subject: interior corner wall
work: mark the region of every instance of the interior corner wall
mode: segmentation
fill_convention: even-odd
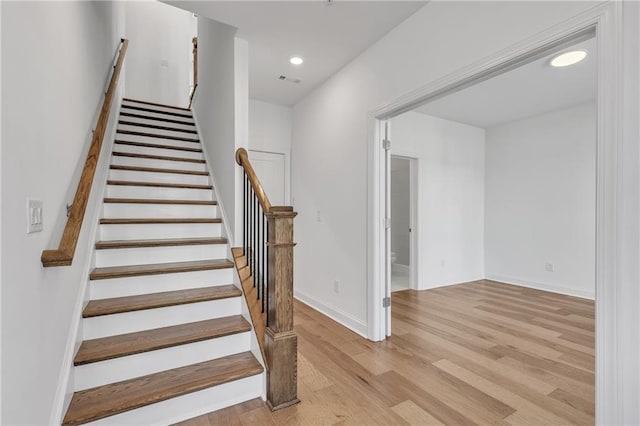
[[[127,55],[126,88],[126,97],[177,106],[188,107],[189,98],[192,68],[192,38],[197,35],[196,19],[192,13],[157,1],[124,1],[126,17],[126,36],[130,42]]]
[[[591,299],[595,298],[596,150],[596,104],[590,103],[567,109],[548,113],[488,129],[486,151],[486,238],[485,245],[487,278]]]
[[[62,378],[75,309],[87,281],[86,273],[89,264],[91,224],[101,201],[92,193],[72,266],[43,268],[40,259],[42,250],[56,247],[66,218],[65,204],[70,201],[91,140],[92,131],[104,98],[104,92],[112,72],[113,61],[124,29],[120,2],[2,2],[2,47],[2,165],[2,215],[1,325],[2,371],[1,395],[2,403],[2,424],[50,424],[61,420],[53,418],[64,389]],[[40,199],[43,203],[43,232],[26,234],[26,198]]]
[[[292,108],[288,106],[278,105],[254,99],[249,99],[249,134],[248,145],[249,149],[253,150],[283,154],[285,159],[285,204],[291,204],[290,187],[291,164],[290,166],[291,152]]]
[[[418,241],[417,274],[417,289],[425,289],[471,281],[484,278],[484,212],[485,130],[480,128],[415,112],[409,112],[391,119],[392,154],[417,158],[418,213],[416,235]]]
[[[429,2],[423,7],[344,67],[294,106],[292,146],[292,191],[298,215],[295,221],[296,240],[294,273],[296,296],[328,314],[350,328],[366,334],[368,325],[368,249],[370,228],[367,223],[369,179],[373,179],[368,168],[368,143],[371,132],[369,116],[370,112],[432,82],[593,7],[593,2]],[[334,292],[334,279],[339,281],[339,293]]]
[[[235,116],[236,91],[235,80],[235,38],[236,28],[204,17],[198,17],[198,66],[199,82],[192,109],[199,127],[200,137],[208,163],[212,170],[216,195],[224,211],[225,219],[230,233],[229,238],[233,243],[233,235],[236,225],[236,185],[237,175],[235,157],[235,133],[236,129]]]

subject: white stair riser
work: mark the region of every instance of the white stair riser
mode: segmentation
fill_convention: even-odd
[[[264,384],[264,373],[223,384],[143,407],[89,423],[91,425],[161,425],[172,424],[227,407],[252,399],[260,397]]]
[[[182,129],[189,130],[196,130],[194,123],[188,124],[181,124],[177,123],[158,120],[147,119],[135,117],[125,116],[121,116],[119,121],[125,121],[137,123],[162,126]],[[179,117],[175,117],[171,118],[166,116],[167,119],[177,121],[182,121]],[[148,114],[141,112],[140,116],[141,115],[149,116]]]
[[[90,299],[93,300],[161,292],[205,287],[223,285],[227,285],[233,283],[233,274],[234,272],[232,268],[225,268],[223,269],[152,275],[118,278],[95,280],[90,280]]]
[[[153,135],[162,136],[169,136],[174,137],[194,139],[198,139],[198,135],[194,133],[189,132],[185,132],[177,130],[171,130],[159,129],[141,126],[133,125],[128,125],[118,124],[118,130],[124,130],[140,132],[148,133]]]
[[[181,223],[179,224],[130,224],[100,225],[100,240],[107,240],[138,239],[156,239],[179,238],[212,237],[217,237],[221,236],[222,228],[222,223]]]
[[[184,170],[201,171],[206,171],[206,167],[204,163],[185,162],[181,161],[163,160],[143,158],[138,158],[113,155],[111,160],[111,164],[116,165],[123,165],[139,167],[147,167],[160,168]],[[171,155],[180,156],[180,154],[168,154]]]
[[[116,133],[116,139],[121,140],[165,145],[168,146],[176,146],[192,148],[197,148],[201,149],[200,143],[191,141],[177,140],[176,139],[164,138],[156,136],[146,136],[130,134],[120,133]],[[138,132],[141,130],[137,129],[136,132]]]
[[[104,217],[111,218],[216,218],[218,213],[216,205],[201,205],[179,204],[138,204],[116,203],[104,203]]]
[[[192,245],[160,247],[121,248],[113,249],[100,249],[96,250],[96,267],[124,266],[128,265],[165,263],[198,260],[226,258],[227,254],[227,249],[225,244],[210,244],[208,245]]]
[[[174,183],[188,184],[205,185],[209,185],[209,176],[185,174],[154,172],[141,171],[119,170],[111,169],[109,172],[109,180],[123,180],[134,181],[151,182]]]
[[[192,111],[177,108],[173,108],[155,105],[132,101],[127,100],[123,100],[122,105],[124,106],[128,106],[141,107],[147,109],[153,110],[159,112],[167,112],[172,113],[185,114],[190,115]],[[144,114],[148,114],[145,111]]]
[[[142,154],[152,155],[175,156],[197,159],[204,159],[202,152],[187,151],[181,150],[158,148],[144,147],[115,143],[114,146],[114,150],[118,152],[122,152]]]
[[[138,186],[118,185],[107,185],[106,196],[113,198],[142,198],[159,199],[202,200],[213,200],[213,191],[209,189],[175,188]]]
[[[74,366],[75,386],[75,392],[95,387],[117,382],[210,360],[247,351],[250,349],[250,332],[245,332],[228,336],[162,349],[78,366]]]
[[[231,298],[152,309],[86,318],[83,319],[83,336],[86,340],[164,327],[169,326],[227,316],[240,314],[241,307],[239,297]]]

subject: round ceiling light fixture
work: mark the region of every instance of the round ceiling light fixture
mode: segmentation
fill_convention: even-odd
[[[587,50],[575,50],[562,53],[552,58],[550,65],[554,67],[564,67],[572,65],[577,63],[581,61],[586,58],[587,54]]]
[[[304,61],[302,57],[296,56],[294,56],[289,59],[289,62],[294,65],[301,65]]]

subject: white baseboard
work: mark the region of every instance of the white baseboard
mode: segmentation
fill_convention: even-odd
[[[398,264],[396,263],[392,263],[391,268],[392,266],[392,273],[402,274],[403,275],[407,275],[407,277],[410,273],[410,269],[409,265]]]
[[[522,280],[516,278],[493,274],[486,274],[485,279],[491,280],[520,286],[530,288],[562,294],[575,297],[583,298],[591,300],[595,300],[595,289],[592,291],[588,291],[560,286],[546,284]]]
[[[294,291],[294,297],[301,302],[318,311],[351,330],[368,340],[368,327],[365,321],[356,318],[350,314],[336,308],[327,305],[318,301],[313,298],[298,291]]]

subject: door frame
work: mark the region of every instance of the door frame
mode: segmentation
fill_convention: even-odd
[[[247,148],[248,154],[252,152],[256,153],[276,155],[282,155],[284,160],[284,205],[291,205],[291,189],[290,172],[290,168],[289,157],[287,153],[283,152],[274,151],[258,149]]]
[[[423,103],[460,90],[548,54],[549,50],[567,46],[596,32],[598,52],[596,226],[596,315],[595,320],[596,342],[596,423],[626,423],[624,415],[633,415],[632,409],[625,406],[625,401],[637,400],[640,394],[634,382],[640,377],[638,370],[638,331],[633,328],[639,317],[635,309],[639,303],[637,285],[639,272],[637,267],[639,234],[638,223],[638,181],[637,171],[638,153],[637,128],[638,100],[632,96],[625,96],[625,90],[638,88],[638,75],[623,72],[625,67],[638,67],[633,61],[638,59],[637,45],[630,41],[637,37],[638,15],[637,4],[607,1],[551,28],[396,99],[370,112],[368,119],[369,139],[367,145],[368,175],[368,219],[367,267],[368,299],[367,303],[368,337],[374,341],[385,340],[385,311],[381,303],[385,287],[384,194],[384,126],[390,118],[411,110]]]

